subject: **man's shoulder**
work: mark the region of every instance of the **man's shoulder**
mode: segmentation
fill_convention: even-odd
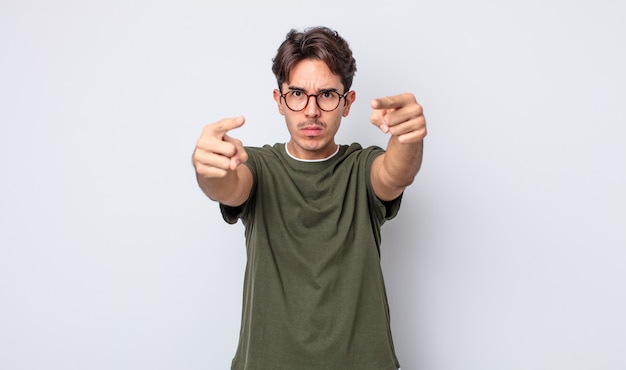
[[[260,146],[245,146],[244,148],[248,154],[260,156],[275,156],[280,155],[280,153],[284,151],[284,143],[276,143],[272,145],[267,144]]]
[[[345,155],[366,155],[373,154],[376,156],[385,152],[385,150],[380,147],[375,145],[371,145],[364,147],[359,143],[355,142],[349,145],[342,145],[345,151],[344,150]]]

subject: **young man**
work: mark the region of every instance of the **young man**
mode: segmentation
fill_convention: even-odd
[[[348,116],[356,95],[350,88],[357,67],[347,42],[334,31],[323,26],[300,31],[291,30],[278,50],[272,69],[279,85],[273,94],[280,114],[284,117],[291,139],[285,144],[245,147],[228,133],[244,124],[244,117],[224,119],[204,127],[194,152],[193,161],[199,186],[210,199],[219,202],[224,219],[231,224],[241,219],[245,227],[247,256],[240,341],[231,367],[236,370],[395,370],[400,367],[393,348],[388,306],[380,263],[381,225],[397,215],[403,192],[413,181],[420,167],[426,127],[422,109],[411,93],[372,100],[371,122],[390,137],[386,150],[376,147],[362,148],[359,144],[339,145],[334,141],[342,118]]]

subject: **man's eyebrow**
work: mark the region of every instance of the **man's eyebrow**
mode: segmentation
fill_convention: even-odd
[[[289,86],[288,85],[288,89],[292,91],[297,91],[308,92],[304,88],[293,85]],[[338,92],[338,89],[336,88],[322,88],[317,91],[317,93],[330,92]]]

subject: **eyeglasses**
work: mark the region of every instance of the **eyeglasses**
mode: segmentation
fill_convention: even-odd
[[[283,94],[282,90],[280,95],[285,101],[285,103],[290,110],[297,112],[304,110],[307,106],[311,97],[315,97],[317,106],[323,111],[328,112],[335,110],[339,105],[342,98],[345,98],[349,91],[342,95],[334,90],[324,90],[316,94],[308,94],[301,90],[292,90]]]

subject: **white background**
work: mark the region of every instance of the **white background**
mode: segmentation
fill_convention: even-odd
[[[45,369],[228,369],[237,344],[244,263],[243,226],[223,223],[217,207],[198,190],[189,158],[203,125],[224,117],[246,115],[246,125],[232,134],[249,146],[285,141],[288,133],[272,99],[271,59],[289,29],[317,25],[335,27],[350,43],[357,59],[356,102],[340,133],[339,142],[385,145],[387,138],[369,123],[369,99],[411,90],[424,107],[429,128],[422,171],[406,193],[399,217],[383,227],[383,259],[396,346],[403,370],[626,369],[626,150],[623,143],[626,132],[626,15],[624,2],[611,0],[537,1],[247,1],[84,1],[0,0],[0,369]]]

